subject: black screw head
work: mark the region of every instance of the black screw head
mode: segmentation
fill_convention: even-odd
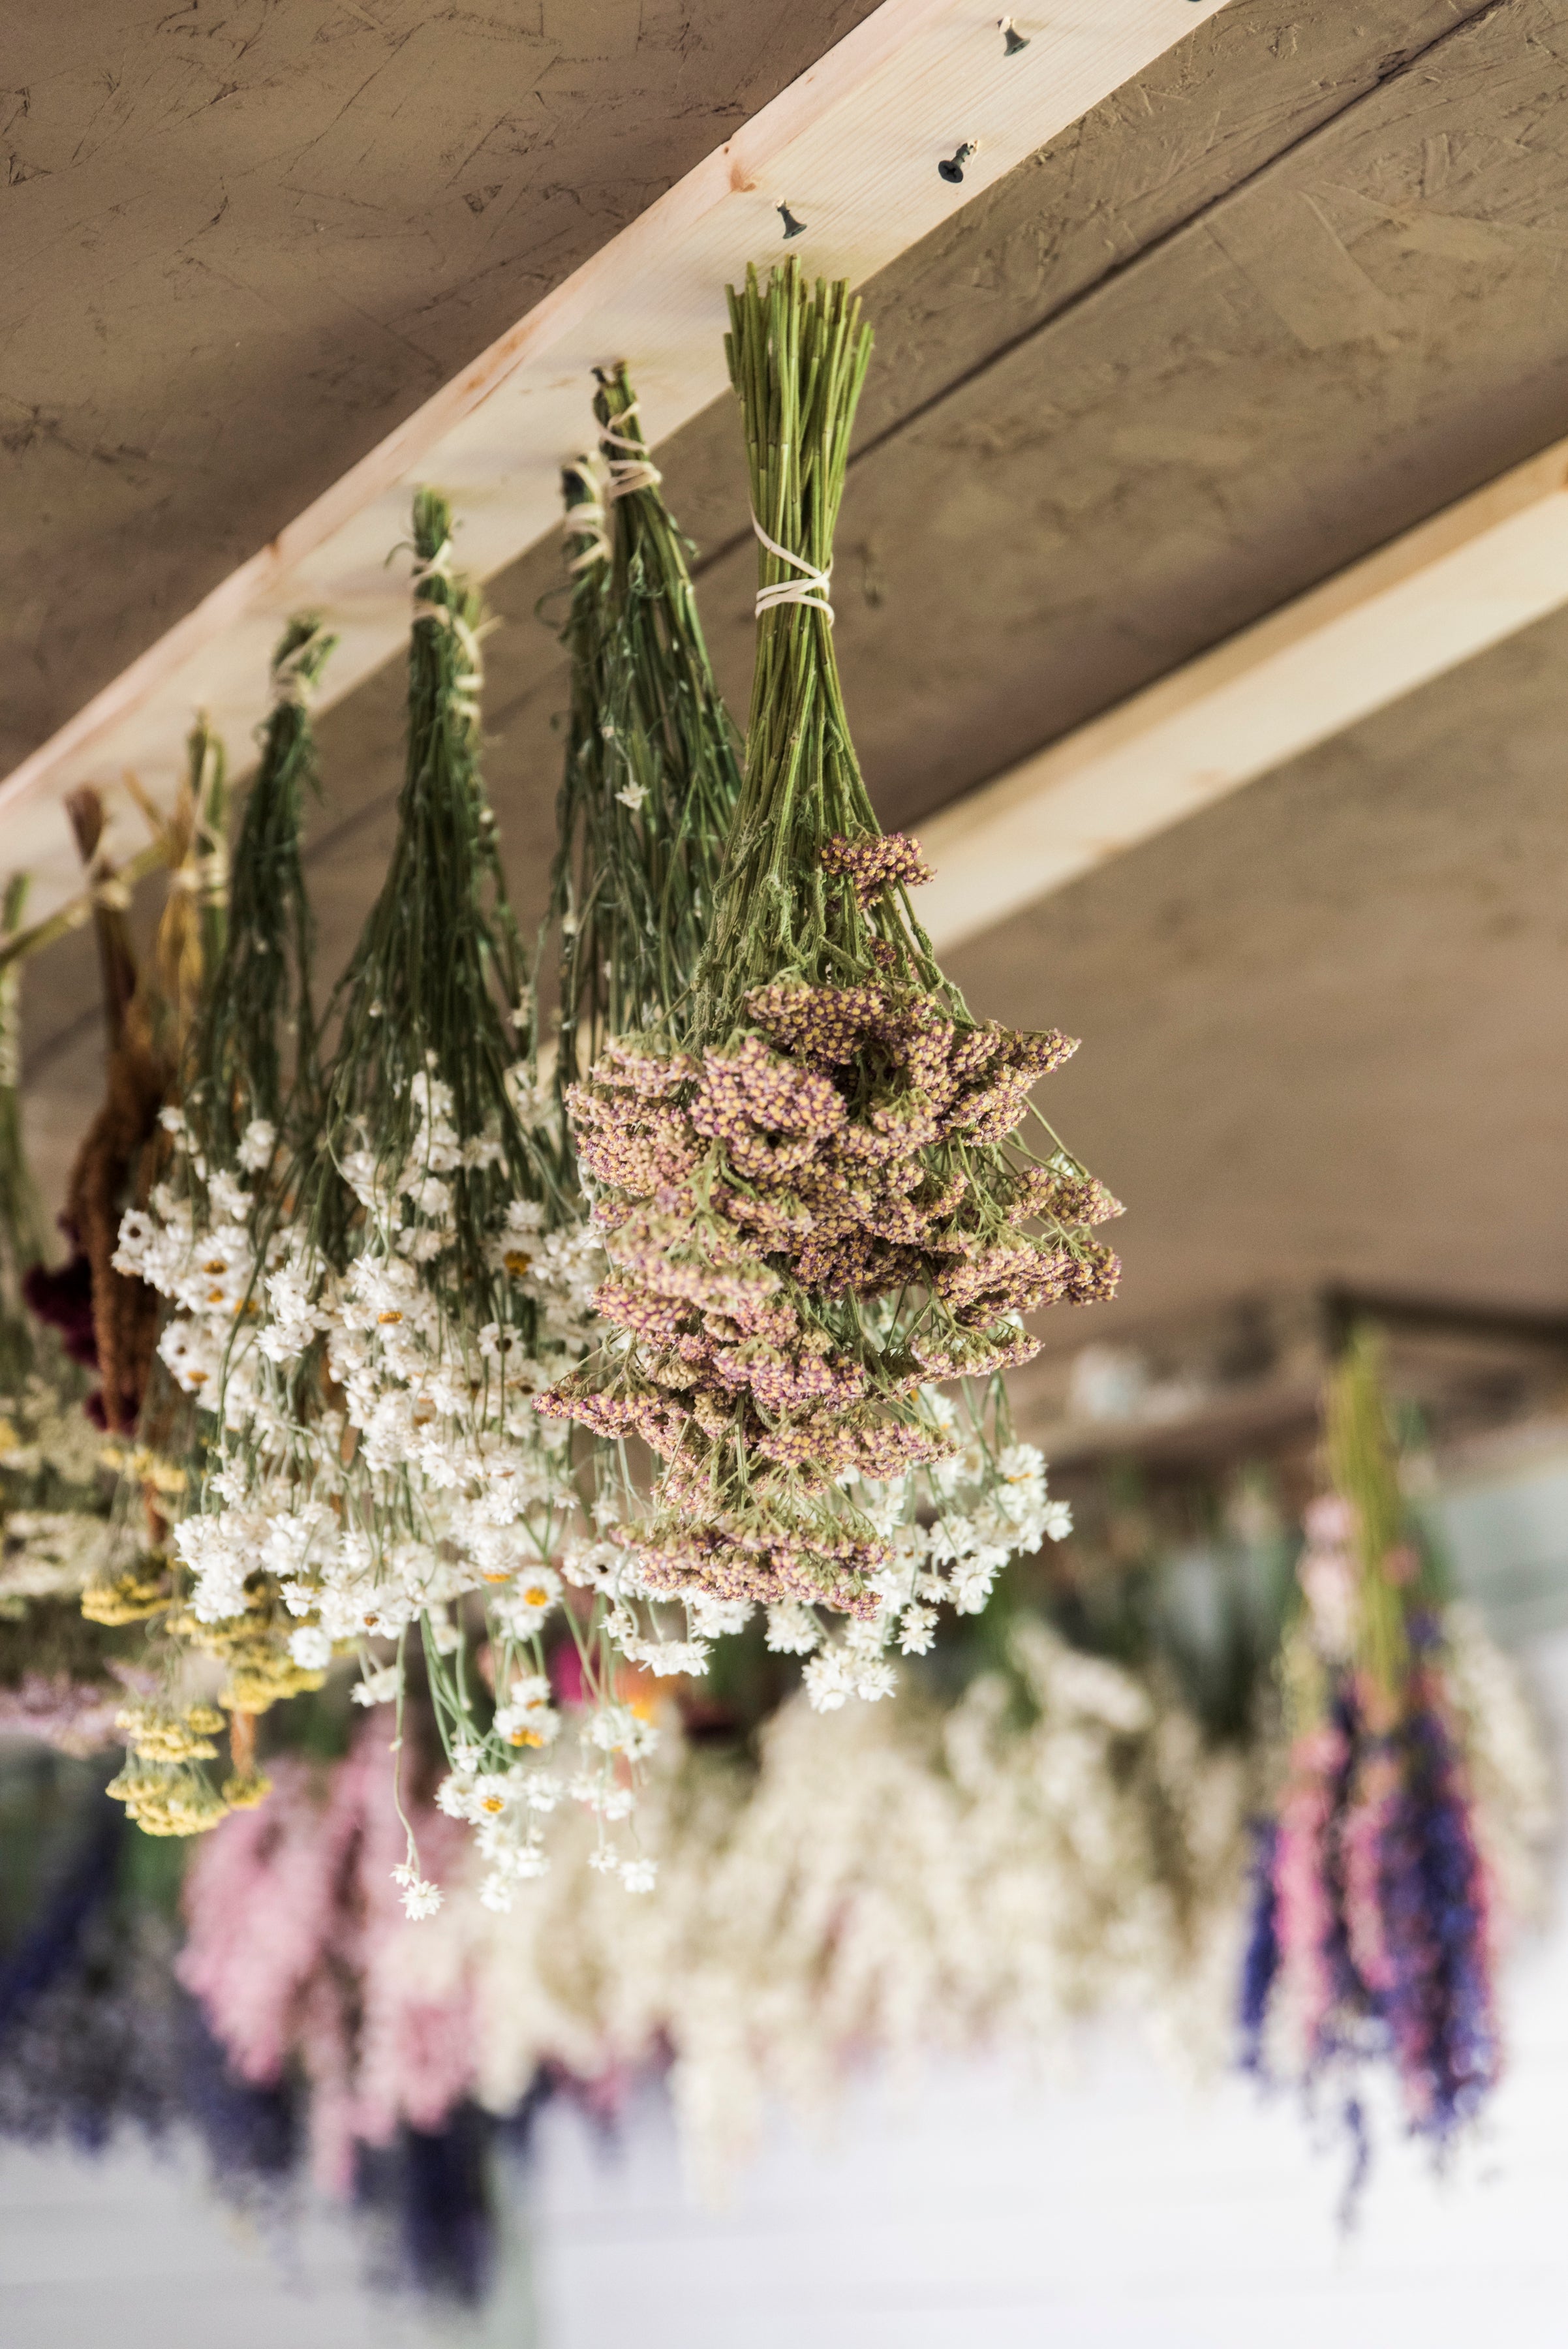
[[[938,165],[939,176],[949,184],[961,184],[964,177],[963,166],[975,152],[973,142],[963,142],[950,159],[940,161]]]
[[[786,203],[780,203],[776,208],[784,223],[784,241],[789,241],[805,233],[806,224],[794,218]]]
[[[1029,45],[1028,37],[1019,33],[1011,19],[1003,19],[1002,26],[1004,36],[1004,57],[1011,57],[1021,54]]]

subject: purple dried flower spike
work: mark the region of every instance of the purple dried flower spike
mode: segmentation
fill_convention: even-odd
[[[1333,2077],[1379,2044],[1398,2073],[1410,2128],[1444,2151],[1496,2084],[1500,2067],[1489,1877],[1476,1843],[1471,1795],[1438,1671],[1429,1671],[1398,1729],[1374,1735],[1352,1692],[1342,1692],[1331,1752],[1324,1756],[1323,1732],[1298,1741],[1277,1827],[1269,1832],[1255,1881],[1254,1925],[1244,1975],[1241,2016],[1248,2068],[1264,2069],[1264,2027],[1276,1994],[1293,2007],[1307,2086]]]
[[[1305,1602],[1289,1654],[1298,1719],[1277,1820],[1261,1835],[1241,2004],[1243,2064],[1265,2073],[1272,2018],[1290,2023],[1296,2046],[1293,2066],[1306,2091],[1354,2081],[1358,2066],[1379,2053],[1396,2070],[1410,2129],[1442,2156],[1480,2109],[1501,2075],[1493,1888],[1478,1837],[1474,1797],[1449,1681],[1441,1623],[1422,1588],[1420,1562],[1405,1532],[1404,1506],[1371,1348],[1361,1341],[1337,1372],[1330,1392],[1330,1451],[1337,1492],[1313,1506],[1300,1577]],[[1346,2208],[1352,2208],[1369,2158],[1364,2110],[1353,2089],[1344,2096],[1355,2161]]]

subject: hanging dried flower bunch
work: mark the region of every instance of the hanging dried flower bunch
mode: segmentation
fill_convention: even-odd
[[[739,743],[711,673],[689,569],[688,546],[664,502],[625,367],[603,372],[593,400],[601,451],[569,469],[565,479],[572,599],[565,637],[571,655],[571,713],[550,918],[561,942],[559,1068],[566,1081],[586,1073],[610,1039],[668,1019],[679,1022],[691,1003],[691,982],[711,924],[715,879],[742,788]]]
[[[23,1287],[44,1259],[44,1218],[24,1151],[19,1094],[22,958],[18,954],[0,965],[0,1731],[36,1738],[71,1754],[86,1754],[113,1742],[115,1717],[125,1698],[124,1665],[110,1632],[82,1619],[78,1603],[82,1590],[102,1568],[109,1543],[107,1480],[100,1469],[101,1435],[82,1409],[88,1378],[67,1359],[56,1333],[31,1321],[23,1306]],[[18,938],[27,890],[26,876],[13,877],[0,909],[0,950]]]
[[[66,805],[89,880],[93,923],[99,947],[107,1041],[105,1101],[84,1137],[71,1174],[62,1223],[74,1247],[70,1261],[57,1270],[35,1265],[26,1281],[28,1301],[39,1316],[58,1329],[72,1358],[97,1371],[101,1383],[88,1411],[111,1434],[133,1433],[145,1399],[159,1321],[158,1299],[145,1281],[113,1263],[122,1212],[145,1198],[159,1115],[177,1078],[189,1030],[222,930],[225,880],[222,844],[224,780],[223,750],[201,719],[189,739],[189,769],[171,815],[161,817],[130,775],[125,779],[151,828],[160,860],[172,869],[171,885],[147,967],[140,966],[128,923],[130,890],[106,854],[104,811],[98,792],[85,785],[68,795]]]
[[[867,1627],[836,1676],[877,1692],[877,1655],[898,1624],[919,1646],[933,1602],[956,1595],[940,1554],[921,1556],[857,1495],[868,1485],[905,1493],[904,1479],[951,1458],[957,1447],[930,1381],[991,1374],[1037,1350],[1020,1317],[1043,1303],[1109,1295],[1116,1260],[1090,1233],[1116,1205],[1053,1135],[1044,1162],[1018,1139],[1033,1085],[1074,1049],[1061,1035],[1026,1036],[971,1018],[910,916],[906,889],[925,873],[913,842],[881,837],[853,753],[834,663],[826,589],[852,419],[870,347],[844,286],[806,288],[793,264],[732,300],[731,370],[743,409],[762,567],[758,654],[743,785],[701,964],[677,1015],[611,1041],[569,1101],[576,1143],[613,1269],[597,1303],[616,1334],[542,1404],[611,1439],[639,1435],[663,1461],[653,1516],[624,1532],[633,1590],[771,1608],[779,1645],[815,1646],[811,1611],[822,1605]],[[1044,1493],[1032,1459],[1016,1458],[1021,1517],[1040,1511]]]
[[[213,1825],[227,1808],[260,1800],[267,1783],[254,1765],[254,1720],[275,1702],[322,1682],[290,1653],[291,1621],[265,1547],[272,1516],[289,1506],[294,1485],[287,1420],[266,1397],[256,1330],[265,1264],[292,1148],[318,1106],[319,1079],[300,845],[304,795],[316,781],[309,701],[336,640],[312,619],[291,622],[272,663],[273,706],[262,733],[262,758],[239,830],[227,923],[182,1056],[178,1099],[162,1111],[165,1164],[145,1206],[122,1219],[115,1267],[157,1290],[173,1305],[158,1341],[159,1359],[213,1437],[210,1415],[254,1437],[244,1511],[206,1514],[198,1504],[131,1571],[147,1586],[158,1696],[121,1720],[131,1756],[116,1787],[145,1830],[185,1835]],[[224,1670],[218,1710],[185,1702],[186,1661],[193,1651],[217,1657]],[[199,1765],[215,1758],[226,1713],[232,1765],[220,1792]]]
[[[184,1436],[152,1360],[160,1306],[153,1288],[115,1257],[118,1226],[127,1201],[146,1198],[158,1154],[160,1127],[223,927],[225,877],[221,838],[223,790],[223,753],[202,721],[190,736],[188,772],[171,814],[163,817],[127,777],[153,833],[152,848],[121,872],[108,860],[99,795],[84,786],[67,807],[91,883],[88,898],[99,945],[108,1041],[106,1099],[78,1149],[62,1220],[75,1250],[65,1267],[50,1269],[35,1237],[22,1287],[47,1333],[26,1345],[31,1372],[11,1402],[14,1444],[0,1447],[0,1485],[22,1492],[5,1526],[5,1612],[20,1609],[11,1663],[17,1676],[4,1708],[16,1725],[76,1752],[114,1743],[128,1690],[144,1698],[152,1683],[126,1656],[120,1633],[168,1606],[167,1562],[159,1546],[172,1500],[185,1489]],[[171,867],[171,884],[149,957],[139,959],[130,933],[128,873],[151,864]],[[3,985],[13,992],[23,957],[72,926],[69,907],[7,943]],[[99,1374],[99,1387],[85,1402],[68,1361]],[[121,1472],[111,1507],[104,1468]],[[92,1424],[111,1432],[109,1444],[92,1436]]]
[[[1256,1903],[1241,1994],[1246,2057],[1251,2068],[1280,2073],[1339,2099],[1356,2147],[1352,2199],[1364,2173],[1368,2151],[1358,2081],[1368,2062],[1388,2062],[1398,2079],[1409,2127],[1442,2155],[1481,2108],[1500,2073],[1494,1971],[1506,1917],[1504,1861],[1479,1795],[1500,1770],[1520,1781],[1519,1757],[1501,1764],[1481,1734],[1507,1667],[1464,1609],[1447,1608],[1402,1493],[1374,1340],[1358,1337],[1329,1383],[1326,1433],[1331,1490],[1311,1506],[1299,1575],[1303,1605],[1283,1657],[1291,1738],[1287,1781],[1260,1854]],[[1539,1754],[1534,1760],[1533,1834],[1539,1840],[1546,1783]],[[1512,1812],[1532,1807],[1516,1792]]]
[[[242,1172],[220,1191],[229,1242],[224,1278],[201,1292],[206,1226],[175,1228],[175,1200],[126,1242],[171,1291],[211,1309],[209,1329],[172,1324],[165,1346],[177,1376],[212,1403],[220,1428],[202,1503],[175,1536],[207,1645],[239,1637],[255,1710],[258,1631],[280,1694],[319,1675],[345,1644],[362,1649],[361,1702],[401,1701],[405,1634],[421,1626],[427,1672],[462,1779],[479,1814],[505,1813],[502,1878],[537,1869],[540,1819],[564,1791],[544,1754],[559,1732],[538,1634],[559,1603],[558,1558],[578,1507],[566,1430],[534,1421],[531,1401],[588,1342],[594,1274],[528,1057],[528,988],[477,767],[482,620],[476,597],[454,574],[448,512],[439,498],[421,492],[415,508],[415,620],[410,652],[408,758],[397,844],[384,887],[338,991],[338,1048],[319,1083],[297,1084],[280,1122],[258,1101],[224,1107],[226,1138]],[[267,749],[277,822],[294,841],[306,745],[295,644]],[[628,1708],[597,1704],[575,1787],[614,1816],[620,1802],[615,1762],[643,1733]],[[474,1691],[457,1601],[489,1585],[488,1686]],[[287,889],[257,923],[280,954],[297,891],[297,850]],[[401,1873],[410,1913],[426,1913],[439,1897],[410,1851]],[[283,1000],[255,997],[256,1019],[275,1026]],[[602,1693],[591,1640],[581,1658],[589,1692]],[[377,1636],[400,1643],[389,1664],[365,1644]],[[505,1777],[506,1801],[492,1804],[487,1781]]]
[[[640,1030],[683,1040],[702,1000],[692,982],[708,942],[723,853],[742,792],[734,735],[713,680],[694,605],[685,546],[661,497],[624,367],[604,377],[596,401],[602,455],[568,474],[567,534],[573,544],[573,712],[555,913],[564,942],[561,1072],[583,1076],[614,1037]],[[950,1434],[948,1456],[886,1481],[852,1476],[845,1491],[894,1547],[908,1589],[927,1560],[948,1569],[956,1604],[978,1610],[1006,1557],[1066,1529],[1066,1508],[1048,1500],[1039,1451],[1014,1442],[1000,1376],[947,1400],[928,1389],[921,1404]],[[705,1671],[712,1640],[742,1628],[754,1602],[694,1588],[658,1594],[643,1586],[622,1535],[618,1556],[607,1543],[605,1569],[620,1651],[658,1672]],[[896,1677],[883,1655],[883,1625],[859,1625],[829,1644],[818,1611],[797,1602],[775,1608],[769,1634],[775,1650],[811,1656],[805,1674],[813,1702],[826,1707],[888,1693]],[[600,1451],[600,1485],[610,1485],[606,1522],[631,1525],[647,1513],[644,1495],[618,1441]],[[917,1599],[902,1611],[899,1645],[920,1653],[933,1636],[935,1610]]]

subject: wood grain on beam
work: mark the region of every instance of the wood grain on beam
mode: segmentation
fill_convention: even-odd
[[[920,916],[938,947],[950,949],[1366,717],[1568,602],[1568,442],[1563,440],[926,821],[919,836],[938,877],[921,895]]]
[[[407,624],[406,561],[389,568],[386,554],[405,533],[410,491],[420,481],[442,487],[462,520],[460,559],[487,578],[556,527],[559,464],[584,444],[591,367],[621,357],[632,362],[651,437],[664,439],[723,391],[723,287],[747,263],[782,251],[781,202],[805,226],[789,246],[811,271],[865,282],[1226,5],[1213,0],[1054,0],[1049,21],[1021,19],[1029,47],[1009,57],[995,16],[971,0],[886,0],[883,5],[520,321],[138,659],[0,785],[5,864],[32,870],[40,914],[68,894],[74,876],[56,803],[61,792],[85,778],[108,785],[129,765],[159,797],[172,788],[192,713],[202,708],[237,751],[263,714],[267,657],[284,618],[303,607],[324,613],[341,635],[325,698],[341,698],[397,649]],[[937,165],[966,141],[973,147],[960,190],[940,177]]]

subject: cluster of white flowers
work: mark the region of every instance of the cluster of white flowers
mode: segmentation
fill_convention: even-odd
[[[242,1172],[259,1179],[269,1172],[277,1141],[271,1124],[257,1119],[248,1127],[239,1148],[240,1167],[209,1169],[201,1153],[191,1147],[182,1112],[166,1107],[160,1119],[172,1143],[173,1162],[144,1209],[130,1208],[122,1219],[114,1265],[122,1274],[140,1279],[170,1299],[175,1309],[162,1333],[158,1350],[180,1387],[208,1409],[223,1409],[232,1429],[249,1427],[264,1406],[258,1388],[254,1328],[267,1258],[260,1236],[269,1195],[264,1180],[242,1181]],[[278,1424],[267,1432],[275,1439],[283,1431]]]
[[[17,1392],[0,1398],[0,1607],[33,1599],[77,1596],[103,1571],[110,1550],[109,1530],[98,1479],[104,1458],[103,1436],[88,1419],[77,1397],[35,1370],[21,1382]]]
[[[632,1551],[610,1537],[641,1505],[615,1446],[593,1448],[598,1495],[585,1505],[582,1457],[566,1423],[535,1415],[533,1401],[603,1336],[593,1303],[605,1262],[588,1221],[552,1230],[537,1200],[499,1195],[483,1252],[491,1280],[478,1299],[457,1279],[455,1174],[501,1164],[499,1139],[457,1133],[452,1092],[432,1069],[413,1081],[413,1143],[390,1168],[363,1136],[340,1166],[358,1209],[349,1262],[339,1271],[279,1207],[278,1136],[261,1120],[246,1129],[234,1170],[202,1166],[176,1112],[165,1113],[178,1156],[147,1209],[126,1216],[117,1262],[171,1299],[160,1352],[177,1381],[217,1419],[217,1455],[202,1505],[174,1528],[197,1620],[218,1627],[244,1615],[258,1572],[275,1586],[292,1622],[287,1660],[313,1674],[350,1646],[362,1651],[361,1704],[397,1702],[402,1668],[366,1645],[420,1630],[452,1764],[442,1806],[471,1822],[488,1867],[484,1899],[497,1909],[546,1865],[545,1822],[566,1803],[595,1819],[594,1866],[633,1891],[652,1885],[652,1863],[622,1838],[655,1737],[639,1690],[706,1672],[714,1641],[741,1632],[756,1610],[746,1601],[655,1597],[639,1584]],[[995,1441],[983,1413],[967,1417],[933,1390],[926,1400],[954,1433],[952,1455],[888,1485],[856,1483],[854,1497],[894,1547],[874,1619],[850,1622],[798,1604],[769,1609],[768,1645],[803,1657],[809,1702],[820,1711],[892,1693],[895,1657],[929,1649],[940,1605],[979,1612],[1007,1557],[1068,1530],[1068,1511],[1046,1496],[1044,1460],[1032,1446]],[[466,1676],[462,1601],[477,1592],[484,1600],[482,1703]],[[543,1634],[558,1630],[574,1665],[569,1704],[550,1684]],[[430,1914],[432,1896],[410,1857],[408,1913]],[[327,1376],[300,1375],[317,1348]]]
[[[88,1419],[76,1395],[66,1392],[36,1371],[28,1375],[16,1394],[0,1397],[0,1478],[31,1479],[45,1476],[69,1485],[92,1488],[103,1455],[103,1437]]]
[[[503,1154],[495,1136],[460,1140],[452,1122],[452,1092],[431,1073],[414,1081],[415,1140],[403,1165],[387,1171],[368,1144],[346,1154],[342,1172],[360,1208],[349,1261],[341,1271],[276,1209],[274,1133],[257,1122],[244,1137],[241,1172],[210,1172],[189,1153],[140,1212],[126,1216],[117,1261],[174,1302],[159,1350],[176,1380],[220,1421],[204,1505],[174,1529],[198,1620],[218,1625],[245,1614],[248,1581],[268,1576],[295,1622],[288,1654],[302,1672],[324,1671],[340,1647],[358,1645],[365,1661],[356,1699],[372,1706],[400,1696],[401,1666],[374,1661],[365,1643],[422,1629],[433,1673],[463,1642],[452,1606],[475,1589],[486,1593],[496,1714],[487,1733],[473,1732],[460,1674],[445,1689],[458,1753],[526,1773],[516,1749],[543,1750],[561,1725],[542,1667],[539,1634],[560,1606],[563,1582],[549,1558],[563,1554],[577,1506],[566,1427],[535,1416],[531,1402],[593,1341],[597,1250],[585,1232],[545,1233],[536,1201],[505,1201],[488,1244],[491,1317],[477,1319],[451,1268],[456,1239],[452,1173],[496,1166]],[[410,1915],[430,1914],[433,1894],[415,1870],[404,1890]],[[301,1375],[306,1351],[318,1346],[327,1378]],[[547,1787],[530,1811],[554,1807]]]
[[[804,1677],[809,1701],[817,1711],[836,1710],[852,1697],[869,1702],[892,1694],[898,1679],[890,1654],[922,1655],[932,1646],[940,1606],[949,1605],[960,1615],[982,1612],[1001,1570],[1014,1554],[1035,1554],[1044,1539],[1062,1540],[1072,1529],[1070,1508],[1048,1496],[1044,1457],[1036,1447],[1011,1441],[996,1445],[988,1441],[983,1421],[971,1417],[965,1442],[958,1407],[929,1387],[921,1401],[956,1439],[950,1455],[886,1484],[847,1479],[846,1487],[894,1553],[893,1562],[876,1580],[879,1609],[874,1618],[848,1621],[831,1635],[818,1610],[795,1603],[769,1609],[767,1643],[774,1651],[809,1656]]]
[[[487,1910],[510,1912],[517,1886],[546,1873],[544,1821],[566,1801],[576,1803],[597,1822],[593,1843],[585,1855],[587,1866],[634,1893],[650,1892],[656,1880],[656,1865],[642,1851],[621,1851],[603,1835],[603,1827],[630,1819],[634,1806],[633,1785],[659,1742],[647,1705],[609,1701],[576,1712],[564,1735],[562,1712],[552,1704],[549,1682],[541,1676],[514,1682],[510,1702],[497,1714],[497,1730],[513,1743],[527,1743],[551,1758],[530,1769],[493,1768],[483,1747],[469,1743],[454,1747],[452,1768],[437,1790],[437,1806],[450,1816],[467,1820],[474,1828],[477,1851],[485,1867],[478,1897]]]
[[[501,1915],[481,1882],[458,1887],[431,1940],[389,1962],[416,1968],[425,1993],[472,1996],[477,2093],[497,2112],[514,2108],[543,2064],[605,2083],[671,2053],[672,2085],[687,2150],[708,2184],[721,2187],[774,2102],[819,2106],[865,2058],[905,2063],[987,2044],[1047,2055],[1086,2016],[1137,2017],[1176,2061],[1219,2064],[1226,2054],[1257,1758],[1212,1745],[1165,1686],[1073,1651],[1038,1622],[1015,1630],[1012,1649],[1028,1704],[1003,1674],[982,1677],[945,1713],[913,1697],[820,1715],[798,1697],[764,1731],[760,1771],[670,1741],[642,1799],[642,1834],[660,1869],[657,1894],[629,1915],[592,1876],[566,1871]],[[480,1804],[505,1800],[474,1780]]]
[[[79,1510],[16,1510],[9,1511],[0,1526],[0,1601],[78,1595],[105,1569],[110,1551],[111,1529],[106,1517]]]

